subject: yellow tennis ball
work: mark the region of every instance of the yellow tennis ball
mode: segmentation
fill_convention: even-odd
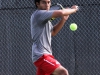
[[[72,31],[76,31],[77,29],[78,28],[76,23],[72,23],[70,24],[70,28]]]

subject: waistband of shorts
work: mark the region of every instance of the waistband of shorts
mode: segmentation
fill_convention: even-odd
[[[48,56],[52,57],[53,59],[54,57],[54,56],[50,54],[43,54],[38,60],[34,62],[35,67],[36,66],[38,66],[41,64],[43,63],[41,61]],[[39,65],[38,65],[38,64],[39,64]]]

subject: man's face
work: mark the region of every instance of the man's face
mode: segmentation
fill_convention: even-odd
[[[37,4],[38,8],[42,10],[49,10],[51,5],[51,0],[41,0],[40,3]]]

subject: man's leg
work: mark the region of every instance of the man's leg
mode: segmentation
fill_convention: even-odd
[[[56,69],[55,70],[51,75],[70,75],[68,74],[68,70],[66,70],[63,66],[60,66]]]

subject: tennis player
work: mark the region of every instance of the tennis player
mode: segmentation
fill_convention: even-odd
[[[37,74],[35,75],[69,75],[68,72],[68,70],[63,67],[54,57],[52,54],[51,41],[51,36],[55,36],[61,29],[64,25],[64,24],[68,19],[69,15],[70,15],[76,12],[78,9],[76,5],[72,6],[70,9],[68,8],[61,10],[49,10],[51,5],[51,0],[35,0],[35,4],[37,8],[35,12],[31,15],[31,33],[33,41],[32,50],[32,61],[37,68]],[[51,18],[59,18],[57,17],[61,17],[61,19],[57,24],[53,26],[51,22],[50,21]]]

